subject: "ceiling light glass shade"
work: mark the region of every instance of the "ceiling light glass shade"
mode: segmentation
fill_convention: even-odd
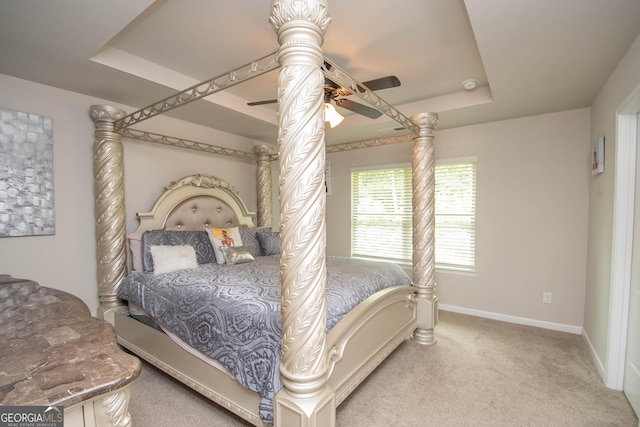
[[[344,117],[338,113],[333,105],[329,103],[325,103],[325,122],[329,122],[331,129],[338,125],[343,121]]]

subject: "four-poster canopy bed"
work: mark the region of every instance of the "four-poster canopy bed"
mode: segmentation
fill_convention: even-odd
[[[92,106],[90,113],[96,124],[94,153],[96,228],[100,316],[115,325],[119,343],[150,363],[255,425],[272,422],[258,411],[262,396],[244,387],[226,373],[174,342],[168,335],[129,316],[129,308],[121,298],[121,284],[143,274],[128,274],[124,200],[124,172],[121,136],[257,160],[257,229],[271,228],[271,161],[279,159],[280,214],[278,269],[278,323],[281,330],[278,367],[282,388],[274,391],[273,425],[335,426],[335,408],[389,354],[409,336],[420,345],[435,344],[434,330],[437,319],[434,273],[434,158],[433,129],[438,115],[424,112],[408,119],[324,57],[320,46],[330,21],[326,0],[273,0],[270,20],[281,46],[277,52],[188,89],[129,115],[110,106]],[[326,267],[332,262],[325,254],[325,206],[324,169],[325,163],[323,82],[325,77],[346,87],[412,132],[413,144],[413,277],[408,286],[391,286],[367,296],[327,331],[327,293],[333,292]],[[279,67],[278,112],[279,133],[277,157],[263,145],[248,153],[130,129],[134,124]],[[212,176],[194,175],[171,184],[148,213],[140,214],[139,234],[146,230],[202,230],[212,227],[254,227],[252,214],[228,182]],[[151,273],[156,279],[164,275]]]

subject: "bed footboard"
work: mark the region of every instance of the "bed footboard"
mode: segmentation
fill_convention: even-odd
[[[343,318],[327,335],[327,347],[329,351],[330,362],[328,382],[335,391],[336,405],[340,404],[394,349],[411,336],[417,325],[416,313],[414,300],[415,288],[402,286],[385,289],[375,294],[360,304]]]
[[[411,336],[417,325],[414,297],[415,287],[399,286],[380,291],[360,304],[343,318],[327,336],[330,363],[328,382],[335,392],[337,406],[399,345]],[[261,420],[257,411],[260,400],[259,395],[244,388],[236,381],[225,373],[213,367],[181,348],[165,334],[134,319],[123,313],[115,312],[114,317],[118,343],[146,361],[235,414],[257,426],[267,426]]]
[[[115,325],[118,343],[138,356],[187,386],[254,425],[259,426],[270,426],[262,422],[258,412],[260,398],[258,394],[246,389],[226,373],[215,368],[183,349],[164,333],[146,325],[122,313],[115,313]]]

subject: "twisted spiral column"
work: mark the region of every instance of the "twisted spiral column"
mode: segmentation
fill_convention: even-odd
[[[438,120],[438,115],[434,113],[420,113],[410,117],[420,128],[420,134],[414,138],[412,165],[413,178],[412,182],[413,232],[413,285],[417,288],[416,297],[416,308],[418,324],[413,337],[414,341],[423,345],[433,345],[436,341],[434,332],[437,316],[437,303],[435,275],[435,151],[433,129]]]
[[[100,306],[98,314],[101,318],[105,318],[105,314],[112,308],[122,305],[116,296],[117,285],[125,277],[127,269],[126,262],[126,240],[125,217],[123,148],[120,136],[114,132],[114,121],[126,116],[124,111],[110,106],[95,105],[90,107],[90,116],[95,121],[94,162],[94,183],[97,259],[97,272]]]
[[[281,46],[278,54],[281,67],[278,90],[278,112],[279,128],[278,145],[280,165],[279,183],[281,215],[280,219],[282,300],[282,359],[280,369],[285,390],[276,397],[276,425],[285,425],[293,419],[302,420],[301,425],[331,426],[335,424],[335,396],[327,385],[328,361],[326,346],[326,319],[325,296],[326,273],[325,256],[325,210],[326,196],[324,188],[325,149],[324,136],[324,77],[321,71],[323,56],[321,49],[324,33],[329,23],[326,0],[273,0],[270,20]]]
[[[262,145],[254,146],[254,150],[257,160],[256,179],[257,177],[257,227],[272,227],[272,179],[270,159],[269,157],[270,153],[269,147]]]
[[[116,427],[130,427],[133,425],[131,416],[129,412],[130,391],[130,387],[126,387],[126,388],[113,392],[105,396],[94,405],[94,410],[97,418],[106,425]]]

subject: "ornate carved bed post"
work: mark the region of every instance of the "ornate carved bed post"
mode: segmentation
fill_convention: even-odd
[[[90,114],[95,123],[94,162],[94,188],[96,227],[97,273],[100,306],[98,310],[98,317],[103,318],[113,324],[113,313],[111,309],[122,305],[116,296],[117,285],[125,276],[127,271],[126,258],[126,244],[123,148],[120,136],[114,132],[114,122],[125,116],[125,111],[109,106],[95,105],[90,107]]]
[[[435,232],[435,153],[433,129],[438,120],[438,115],[434,113],[421,113],[410,117],[420,128],[420,135],[414,138],[412,167],[413,179],[412,184],[413,200],[413,284],[417,288],[416,303],[417,321],[418,325],[413,337],[414,341],[423,345],[431,345],[436,343],[434,331],[437,320],[437,297],[435,293],[435,256],[434,252]]]
[[[257,183],[257,227],[272,227],[272,182],[270,150],[266,145],[259,145],[254,147],[254,151],[256,155],[257,165],[256,173]]]
[[[278,117],[280,129],[278,139],[280,166],[281,250],[282,306],[283,327],[281,372],[284,387],[275,398],[275,426],[308,426],[329,427],[335,425],[335,392],[327,385],[328,359],[326,344],[326,322],[325,291],[326,277],[325,250],[326,246],[324,172],[325,159],[323,74],[321,70],[323,55],[321,48],[325,31],[330,22],[326,0],[272,0],[270,21],[280,43],[279,58],[280,63]]]

